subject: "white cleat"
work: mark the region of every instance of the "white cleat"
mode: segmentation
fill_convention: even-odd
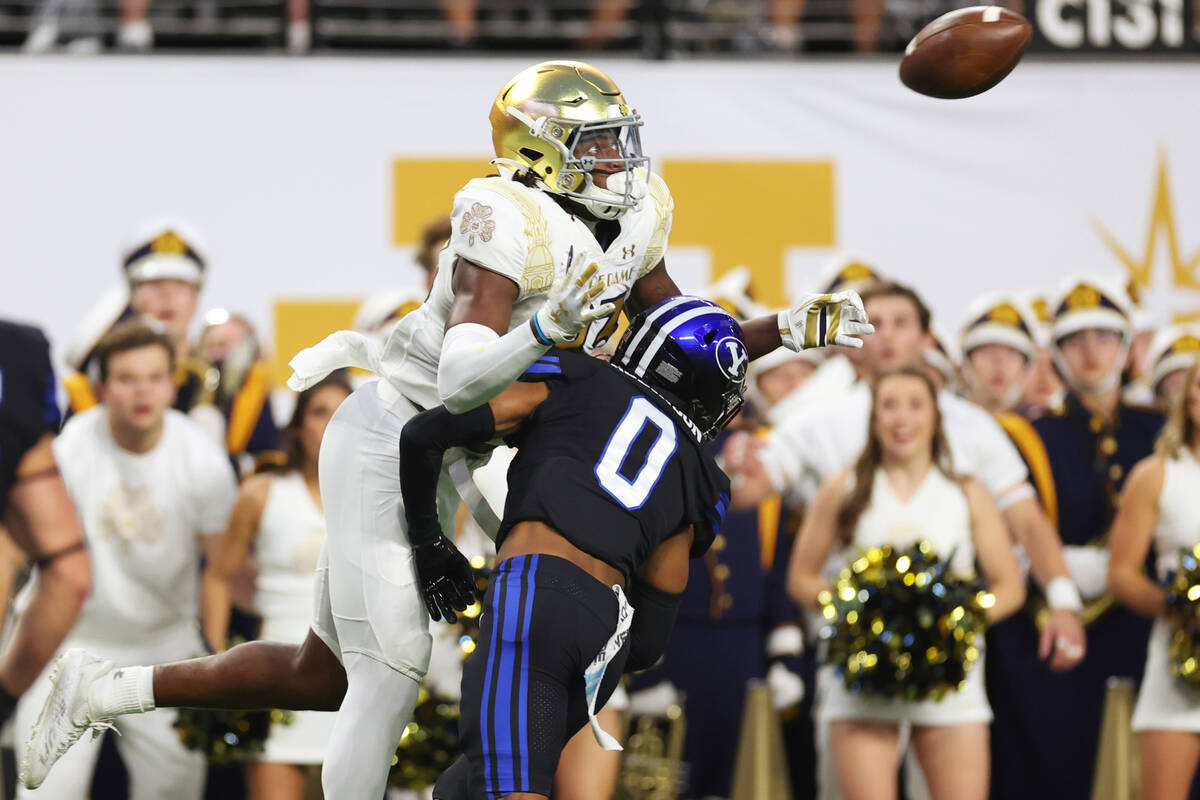
[[[26,788],[34,789],[40,786],[53,766],[87,730],[92,730],[94,737],[113,726],[110,719],[99,719],[92,713],[88,690],[97,680],[115,669],[111,661],[94,656],[79,648],[72,648],[63,653],[57,660],[51,678],[52,688],[30,736],[20,771],[20,779]]]

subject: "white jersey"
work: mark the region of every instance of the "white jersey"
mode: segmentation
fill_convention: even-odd
[[[870,387],[862,380],[836,401],[786,419],[773,429],[759,457],[776,487],[795,501],[811,503],[821,482],[838,470],[854,463],[866,445],[872,398]],[[973,476],[984,484],[1002,509],[1023,498],[1033,496],[1033,489],[1028,483],[1028,471],[1016,448],[993,417],[984,408],[943,390],[937,397],[954,469],[959,474]]]
[[[303,476],[298,470],[272,476],[254,543],[258,571],[253,609],[264,619],[261,639],[299,644],[305,638],[311,618],[317,566],[326,533],[325,519],[309,492]]]
[[[176,410],[167,410],[161,441],[148,453],[136,454],[120,449],[111,434],[103,404],[73,417],[54,442],[55,457],[84,528],[94,584],[72,634],[90,640],[143,641],[183,626],[195,626],[198,615],[198,591],[202,538],[225,530],[236,494],[234,475],[227,456],[200,427]]]
[[[519,291],[513,307],[508,330],[527,323],[540,307],[555,278],[582,259],[599,263],[594,279],[611,287],[599,300],[616,302],[617,310],[610,317],[594,321],[579,341],[589,352],[603,345],[616,329],[620,309],[633,283],[651,271],[663,257],[672,223],[673,201],[664,181],[648,172],[648,192],[640,204],[619,217],[619,235],[603,250],[588,225],[564,209],[548,193],[502,177],[475,178],[455,195],[451,239],[441,253],[434,285],[423,306],[404,317],[392,331],[384,347],[380,374],[411,401],[425,409],[438,406],[437,373],[445,326],[454,298],[452,283],[454,263],[459,256],[515,282]]]

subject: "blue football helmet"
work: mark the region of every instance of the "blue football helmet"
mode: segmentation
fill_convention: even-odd
[[[635,379],[663,396],[691,421],[700,437],[705,440],[714,438],[742,407],[749,358],[741,326],[731,315],[714,303],[693,296],[676,296],[644,310],[631,321],[612,359],[612,363]]]

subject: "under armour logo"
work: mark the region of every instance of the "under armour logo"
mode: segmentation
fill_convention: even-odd
[[[636,244],[630,244],[622,247],[622,256],[623,260],[628,260],[633,258],[636,253]]]
[[[120,679],[123,677],[124,673],[123,669],[118,669],[120,670],[115,671],[113,675],[114,680]]]
[[[748,353],[742,340],[731,336],[724,338],[717,343],[717,363],[723,374],[733,381],[743,381],[749,361]]]

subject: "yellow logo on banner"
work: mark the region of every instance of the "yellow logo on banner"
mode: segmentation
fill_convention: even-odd
[[[1200,320],[1200,296],[1192,293],[1200,291],[1200,276],[1196,273],[1200,264],[1200,247],[1188,257],[1182,253],[1170,185],[1166,151],[1160,151],[1156,171],[1156,181],[1141,258],[1133,257],[1101,223],[1093,219],[1093,227],[1113,254],[1128,271],[1132,283],[1143,290],[1146,306],[1151,309],[1168,308],[1175,322]],[[1156,278],[1154,271],[1160,241],[1165,239],[1169,272],[1164,281],[1162,275]],[[1188,295],[1181,296],[1177,289],[1188,290]]]
[[[785,254],[790,246],[829,248],[836,243],[834,169],[832,161],[760,161],[666,160],[662,174],[671,190],[676,206],[670,241],[675,245],[699,245],[707,248],[712,256],[713,279],[741,263],[751,268],[751,288],[756,299],[770,306],[785,306],[789,299],[785,286]]]
[[[351,328],[355,314],[361,301],[352,299],[337,300],[323,299],[277,299],[273,304],[274,355],[272,366],[272,376],[276,385],[283,385],[292,373],[288,363],[298,352],[321,341],[325,336],[336,331]]]

